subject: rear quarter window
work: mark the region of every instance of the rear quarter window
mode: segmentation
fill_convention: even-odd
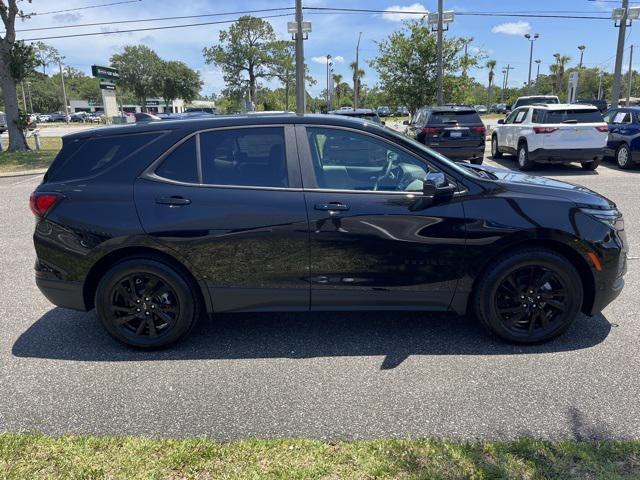
[[[568,109],[564,110],[549,110],[545,112],[542,123],[548,124],[565,123],[598,123],[604,121],[602,116],[598,109],[594,108],[589,110],[583,109],[577,110]]]
[[[67,181],[95,176],[116,165],[124,160],[161,136],[163,132],[154,132],[139,134],[126,134],[103,137],[87,138],[63,140],[63,147],[49,169],[45,177],[45,182],[56,182]]]
[[[448,123],[469,124],[477,124],[482,122],[477,112],[473,111],[465,111],[461,112],[432,112],[428,124],[444,124]]]

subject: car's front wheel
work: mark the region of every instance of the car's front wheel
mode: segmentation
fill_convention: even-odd
[[[492,137],[491,144],[491,152],[492,158],[496,159],[502,157],[502,153],[499,151],[497,135],[494,134]]]
[[[632,167],[631,152],[627,144],[622,143],[616,151],[616,161],[620,169],[628,169]]]
[[[116,339],[128,345],[140,348],[155,348],[164,347],[174,343],[189,333],[200,314],[201,309],[200,300],[195,287],[186,274],[166,264],[150,258],[135,258],[120,262],[107,271],[98,284],[95,297],[97,315],[107,331]]]
[[[539,248],[529,248],[515,251],[493,262],[478,280],[473,299],[473,309],[480,322],[496,335],[505,340],[520,343],[537,343],[546,341],[558,336],[568,329],[580,311],[583,298],[581,279],[574,266],[564,257],[550,250]]]

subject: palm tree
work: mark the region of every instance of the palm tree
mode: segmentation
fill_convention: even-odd
[[[486,66],[489,70],[488,77],[489,82],[488,87],[488,96],[487,109],[489,110],[491,106],[491,100],[492,88],[494,77],[495,76],[494,69],[497,63],[496,60],[490,59],[492,60],[490,60],[486,62]]]
[[[365,74],[363,69],[358,68],[357,73],[355,72],[356,66],[356,61],[350,63],[350,67],[353,73],[353,81],[354,97],[356,92],[360,93],[361,89],[361,79]],[[358,104],[360,99],[358,97]],[[356,103],[354,100],[354,105]]]
[[[339,106],[340,104],[340,99],[342,95],[342,86],[341,88],[342,80],[343,76],[340,74],[333,74],[333,79],[335,87],[334,89],[336,100],[335,104]]]
[[[559,54],[561,53],[557,53],[553,55],[556,60],[555,69],[552,68],[552,72],[555,70],[555,74],[556,78],[555,79],[556,89],[558,93],[562,90],[563,80],[565,69],[566,64],[571,60],[571,57],[564,55]]]

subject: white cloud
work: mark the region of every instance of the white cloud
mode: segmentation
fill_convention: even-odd
[[[319,64],[326,65],[327,63],[327,57],[325,56],[317,56],[311,58],[312,61]],[[331,57],[334,64],[337,63],[342,63],[344,62],[344,58],[339,55]]]
[[[419,16],[427,14],[428,12],[424,6],[420,3],[416,3],[406,6],[394,5],[390,6],[385,9],[386,13],[381,14],[383,18],[390,21],[398,22],[409,19],[415,19],[419,18]],[[389,13],[391,12],[420,12],[420,14],[418,15],[414,13]]]
[[[518,21],[516,22],[509,22],[497,25],[493,27],[491,31],[494,33],[501,33],[509,35],[523,35],[527,33],[532,29],[529,23],[524,21]]]

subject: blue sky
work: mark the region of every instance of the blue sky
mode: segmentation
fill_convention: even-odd
[[[475,37],[470,48],[483,50],[489,57],[497,60],[500,69],[508,64],[516,68],[510,72],[509,85],[522,85],[527,79],[529,44],[523,37],[524,32],[541,34],[534,46],[534,58],[542,59],[541,72],[547,71],[553,60],[553,53],[558,52],[572,57],[570,64],[577,64],[579,57],[578,45],[585,44],[584,65],[613,70],[617,33],[612,20],[578,20],[523,17],[519,18],[467,16],[458,15],[446,35]],[[114,34],[76,38],[43,40],[58,48],[66,58],[66,63],[90,73],[90,64],[108,64],[109,57],[125,45],[142,43],[154,49],[163,58],[181,60],[200,71],[205,84],[203,93],[219,92],[224,85],[221,74],[215,67],[203,64],[202,48],[217,42],[219,30],[229,25],[211,25],[190,28]],[[305,55],[312,74],[319,82],[309,90],[317,95],[325,84],[324,55],[330,54],[337,59],[334,70],[348,77],[349,63],[354,60],[358,32],[362,32],[360,56],[365,72],[364,82],[372,86],[377,80],[375,72],[366,65],[366,60],[375,57],[377,50],[376,42],[383,39],[395,30],[402,28],[401,15],[366,14],[313,14],[306,11],[304,19],[312,22],[313,30],[305,44]],[[233,2],[209,0],[140,0],[133,3],[35,16],[19,25],[17,29],[51,26],[67,26],[80,23],[108,22],[170,16],[190,15],[293,6],[295,0],[237,0]],[[599,14],[607,17],[618,4],[609,0],[445,0],[445,9],[462,13],[481,12],[513,12],[538,13]],[[436,9],[437,0],[341,0],[304,0],[304,5],[311,7],[350,7],[354,8],[432,11]],[[27,39],[54,35],[156,26],[233,18],[229,17],[160,21],[121,25],[111,25],[19,33],[19,38]],[[117,0],[66,0],[62,2],[47,0],[33,0],[32,4],[22,5],[25,11],[41,12],[84,7],[113,2]],[[287,38],[286,22],[292,20],[291,16],[270,19],[279,38]],[[631,29],[627,43],[640,42],[640,20]],[[486,83],[486,69],[469,72]]]

